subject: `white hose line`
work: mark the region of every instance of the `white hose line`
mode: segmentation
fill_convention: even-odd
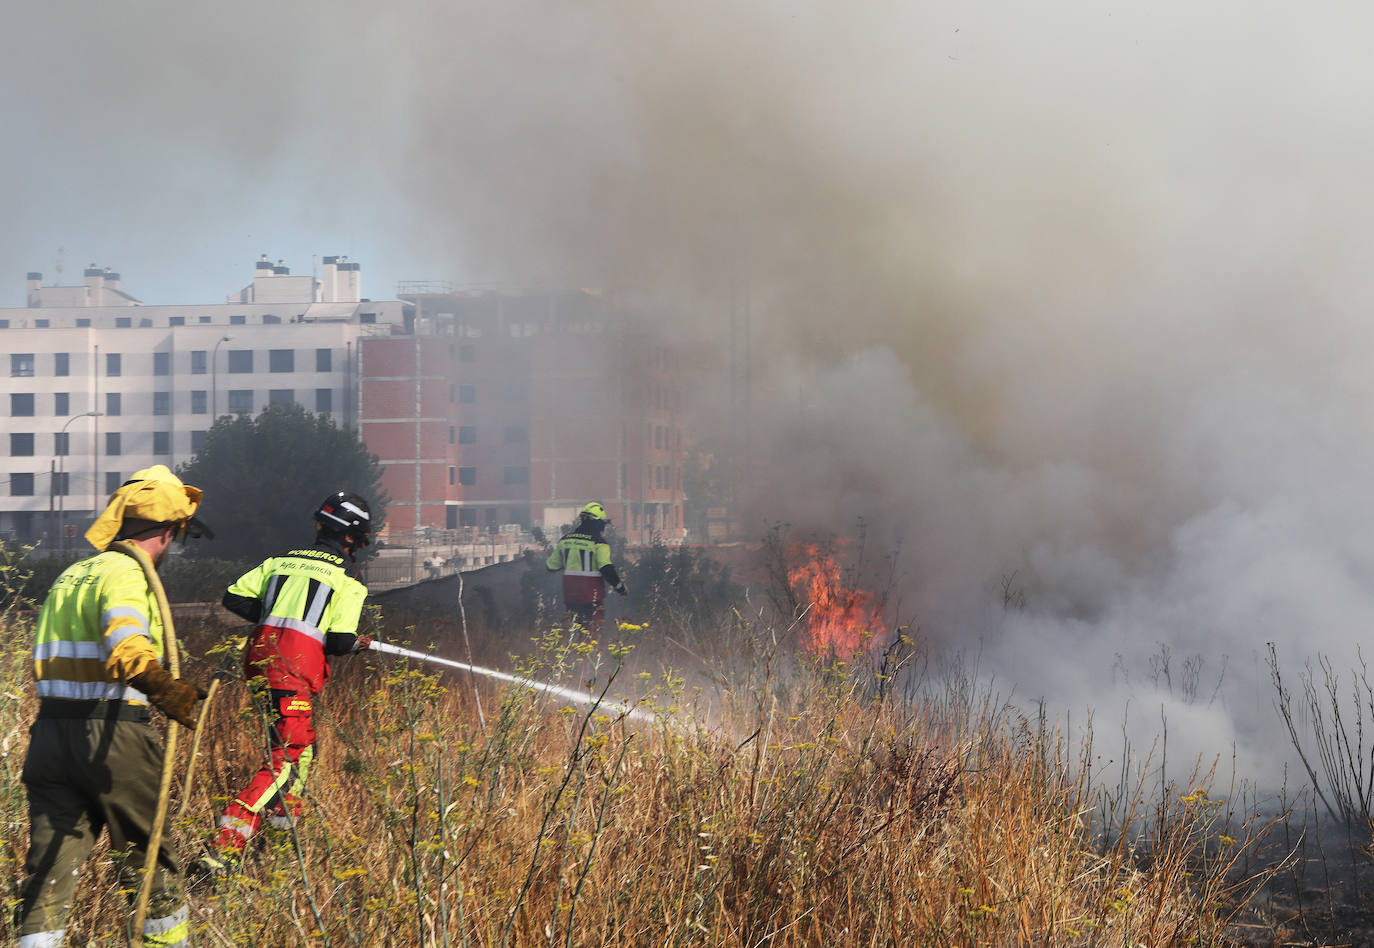
[[[369,646],[370,650],[450,667],[514,684],[538,692],[554,695],[575,703],[590,705],[599,703],[598,695],[489,669],[445,659],[428,653],[407,649],[373,640]],[[652,714],[623,703],[608,701],[600,701],[600,707],[621,715],[630,720],[651,722],[655,719]]]

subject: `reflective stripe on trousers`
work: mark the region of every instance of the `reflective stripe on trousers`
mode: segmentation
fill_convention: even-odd
[[[34,933],[20,937],[17,948],[63,948],[66,928],[53,931]]]
[[[147,919],[143,927],[144,945],[156,948],[177,948],[181,946],[189,945],[189,912],[187,906],[183,905],[171,915],[156,919]]]

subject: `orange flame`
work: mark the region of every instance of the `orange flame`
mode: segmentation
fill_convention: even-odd
[[[866,647],[873,636],[884,624],[881,609],[870,593],[846,584],[841,566],[835,556],[814,543],[799,543],[793,545],[789,559],[798,564],[789,569],[788,579],[803,608],[810,606],[805,619],[810,638],[808,650],[814,653],[830,653],[842,656],[852,655]]]

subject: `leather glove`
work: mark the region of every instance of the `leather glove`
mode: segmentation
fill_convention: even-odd
[[[369,649],[373,641],[373,637],[366,635],[359,635],[351,652],[361,652]]]
[[[166,715],[189,729],[195,730],[197,722],[194,712],[195,703],[206,697],[207,692],[199,686],[184,680],[172,677],[168,671],[159,664],[153,662],[142,672],[130,679],[129,684],[146,694],[151,704],[163,711]]]
[[[622,596],[628,596],[628,589],[626,584],[622,581],[618,586],[614,587],[615,592]]]

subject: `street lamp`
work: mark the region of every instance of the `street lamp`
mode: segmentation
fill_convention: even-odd
[[[230,336],[226,335],[217,341],[212,352],[211,365],[212,384],[211,401],[211,425],[213,426],[218,416],[217,411],[217,354],[219,346],[224,342],[232,340]]]
[[[65,497],[68,492],[65,475],[65,458],[70,452],[70,446],[65,437],[68,427],[76,420],[86,417],[98,417],[103,416],[104,412],[96,411],[88,411],[69,418],[62,428],[58,440],[66,442],[62,446],[66,449],[57,455],[59,464],[57,481],[62,484],[63,489],[59,495],[58,524],[58,532],[59,550],[64,553],[66,549],[65,524]]]

